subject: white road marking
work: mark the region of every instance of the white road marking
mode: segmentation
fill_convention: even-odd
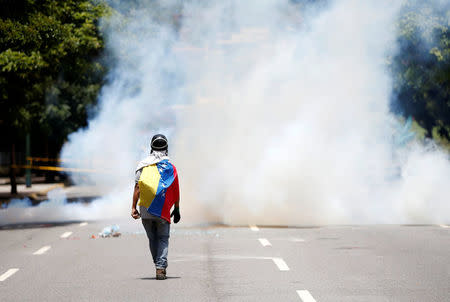
[[[290,241],[295,242],[303,242],[306,240],[299,238],[291,238]]]
[[[286,263],[282,258],[272,258],[273,261],[277,266],[280,271],[289,271],[289,268]]]
[[[260,238],[258,239],[259,241],[262,245],[262,246],[266,247],[267,246],[272,246],[272,244],[265,238]]]
[[[257,232],[255,231],[259,231],[259,228],[255,225],[249,225],[249,226],[251,230]]]
[[[66,238],[70,236],[71,234],[72,236],[72,232],[67,232],[63,233],[60,237],[61,238]]]
[[[12,268],[10,269],[1,275],[0,276],[0,281],[4,281],[14,274],[18,271],[20,270],[17,268]]]
[[[180,262],[203,261],[208,261],[212,259],[225,260],[240,260],[247,259],[256,260],[272,260],[277,266],[280,271],[288,271],[290,270],[286,263],[282,258],[270,257],[266,257],[235,255],[217,255],[213,256],[197,255],[185,255],[185,256],[171,260],[173,262]]]
[[[78,225],[81,227],[88,225],[88,223],[87,222],[83,222]]]
[[[448,225],[440,224],[439,226],[443,228],[450,228],[450,226]]]
[[[45,246],[41,248],[40,249],[33,253],[33,255],[41,255],[48,251],[51,247],[52,246]]]
[[[297,290],[297,293],[302,301],[305,302],[316,302],[316,301],[309,292],[308,290]]]

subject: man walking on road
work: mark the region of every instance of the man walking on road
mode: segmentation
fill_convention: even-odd
[[[166,269],[168,265],[167,259],[170,230],[171,217],[174,216],[174,222],[178,223],[180,219],[179,204],[179,185],[177,171],[175,167],[170,161],[168,154],[168,142],[166,137],[161,134],[156,134],[151,141],[151,151],[150,155],[140,162],[137,167],[135,173],[135,183],[131,215],[135,219],[142,218],[142,222],[148,237],[150,249],[156,269],[156,280],[162,280],[166,279]],[[171,206],[175,206],[171,215],[170,212]],[[139,204],[139,211],[135,208]]]

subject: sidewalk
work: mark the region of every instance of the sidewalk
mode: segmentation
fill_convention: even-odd
[[[21,199],[27,197],[32,200],[41,201],[47,199],[47,193],[52,190],[58,188],[63,188],[65,184],[61,183],[45,183],[41,184],[33,184],[31,188],[27,188],[25,184],[17,184],[17,190],[18,194],[11,194],[11,188],[10,184],[4,184],[0,185],[0,202],[6,202],[12,199],[16,198]]]

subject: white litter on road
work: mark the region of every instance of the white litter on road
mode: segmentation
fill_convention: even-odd
[[[280,271],[288,271],[290,270],[285,261],[281,258],[272,258],[273,261],[277,266]]]
[[[66,238],[70,236],[70,234],[71,236],[73,232],[67,232],[63,233],[60,237],[61,238]]]
[[[439,226],[442,228],[450,228],[450,226],[448,225],[440,224]]]
[[[1,275],[0,276],[0,280],[1,282],[6,280],[7,279],[18,271],[20,270],[17,268],[12,268],[10,269]]]
[[[51,247],[52,246],[45,246],[41,248],[40,249],[33,253],[33,255],[41,255],[48,251]]]
[[[117,224],[109,226],[108,226],[104,228],[103,229],[99,234],[99,236],[104,238],[109,237],[118,237],[122,234],[119,232],[120,228]]]
[[[249,226],[251,230],[257,232],[255,231],[259,231],[259,228],[255,225],[251,225]]]
[[[267,246],[272,246],[272,244],[265,238],[260,238],[258,239],[262,246],[266,247]]]
[[[308,290],[297,290],[297,293],[302,301],[305,302],[316,302],[316,301],[309,292]]]
[[[78,225],[81,227],[88,225],[88,223],[87,222],[83,222]]]

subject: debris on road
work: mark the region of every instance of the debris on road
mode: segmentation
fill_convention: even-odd
[[[118,237],[122,234],[118,232],[120,228],[119,227],[118,225],[112,225],[104,228],[103,229],[99,234],[99,236],[104,238],[109,237]]]

